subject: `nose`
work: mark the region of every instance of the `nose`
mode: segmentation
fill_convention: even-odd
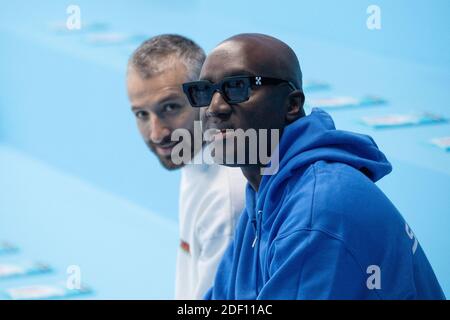
[[[167,140],[167,136],[170,135],[170,129],[156,116],[152,115],[150,118],[149,129],[149,137],[151,141],[152,142],[158,144],[166,140]]]
[[[220,118],[225,119],[229,117],[232,111],[232,109],[230,105],[224,100],[220,92],[215,92],[213,95],[210,105],[206,108],[205,112],[205,116],[208,117],[216,117]]]

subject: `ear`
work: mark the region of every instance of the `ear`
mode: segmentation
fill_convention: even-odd
[[[286,123],[289,124],[302,117],[306,115],[303,108],[305,99],[303,92],[299,90],[295,90],[288,95],[287,100]]]

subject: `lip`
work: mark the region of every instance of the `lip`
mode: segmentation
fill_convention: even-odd
[[[234,131],[234,129],[232,128],[226,127],[228,128],[222,127],[224,128],[218,127],[214,127],[212,128],[208,128],[209,134],[211,141],[215,141],[222,140],[234,137],[235,136]]]
[[[214,141],[223,140],[227,139],[232,138],[235,136],[234,130],[230,132],[231,131],[225,131],[221,130],[223,131],[218,131],[217,133],[213,135]],[[229,130],[231,129],[226,129]]]
[[[160,155],[163,156],[167,156],[171,155],[171,154],[173,147],[177,144],[175,141],[175,143],[164,145],[155,145],[156,152]]]
[[[205,130],[217,130],[221,131],[228,130],[235,130],[234,126],[233,126],[229,123],[224,123],[226,122],[220,123],[208,122],[210,123],[206,123],[205,128]]]

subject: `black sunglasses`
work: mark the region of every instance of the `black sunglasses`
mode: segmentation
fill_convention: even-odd
[[[293,83],[289,81],[275,78],[258,76],[233,76],[224,78],[223,80],[215,84],[207,80],[201,80],[182,84],[183,90],[189,101],[192,107],[204,107],[210,105],[213,96],[216,91],[220,92],[225,101],[230,104],[240,103],[248,100],[251,93],[250,89],[253,87],[259,87],[265,85],[277,85],[283,83],[287,83],[293,90],[297,89]]]

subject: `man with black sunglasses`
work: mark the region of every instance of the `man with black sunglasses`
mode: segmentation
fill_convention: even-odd
[[[264,173],[265,164],[260,161],[256,163],[230,164],[240,166],[249,183],[246,192],[246,207],[237,226],[234,240],[225,253],[212,286],[205,299],[445,299],[443,293],[422,248],[411,230],[395,207],[374,183],[391,172],[391,165],[372,139],[368,136],[336,129],[330,115],[316,108],[307,117],[303,110],[302,74],[298,60],[292,49],[280,40],[262,34],[241,34],[224,41],[209,54],[202,68],[199,81],[185,83],[183,89],[193,107],[203,107],[201,114],[204,130],[216,130],[215,140],[233,140],[237,136],[227,134],[231,130],[260,130],[280,131],[281,140],[270,151],[279,158],[278,172],[271,174]],[[249,143],[244,144],[247,159],[252,157]],[[236,153],[237,149],[224,148],[224,153]]]

